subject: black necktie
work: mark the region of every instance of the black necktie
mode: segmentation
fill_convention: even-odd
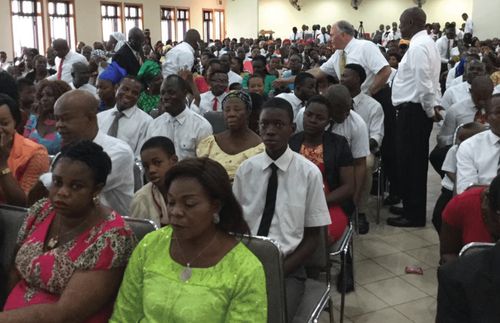
[[[262,236],[266,236],[268,235],[275,209],[277,192],[278,181],[277,172],[278,168],[273,162],[270,166],[272,172],[269,178],[266,196],[266,200],[264,209],[257,235]]]

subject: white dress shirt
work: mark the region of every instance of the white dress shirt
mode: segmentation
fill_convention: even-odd
[[[441,102],[441,106],[446,109],[450,108],[454,104],[458,102],[462,101],[470,97],[470,89],[471,85],[467,82],[462,82],[458,84],[453,86],[452,86],[446,90],[442,97]]]
[[[280,98],[281,98],[287,101],[291,104],[293,111],[294,115],[294,119],[295,119],[297,115],[299,110],[305,106],[304,102],[300,99],[292,92],[293,93],[281,93],[275,97]]]
[[[500,151],[500,138],[490,130],[486,130],[469,138],[460,144],[457,153],[457,193],[459,194],[466,190],[471,184],[489,185],[496,176],[499,163]]]
[[[241,76],[231,70],[227,73],[228,77],[228,86],[234,83],[237,83],[242,84],[242,80],[243,80]]]
[[[133,107],[122,111],[124,115],[119,119],[118,124],[117,138],[122,140],[128,144],[136,156],[140,156],[140,152],[141,146],[146,136],[146,132],[149,125],[153,120],[151,116],[134,105]],[[119,111],[116,106],[111,109],[103,111],[97,114],[99,129],[107,134],[115,118],[115,113]]]
[[[71,73],[72,67],[74,63],[79,62],[89,65],[87,59],[82,55],[71,50],[65,55],[62,65],[61,80],[71,84],[73,80]],[[56,74],[51,75],[46,79],[51,80],[57,80],[57,75],[58,75],[61,58],[57,57],[55,59],[55,64]]]
[[[327,44],[330,40],[330,35],[327,33],[323,33],[325,34],[320,33],[317,37],[317,40],[318,38],[320,44]]]
[[[370,155],[369,142],[369,138],[367,126],[362,117],[355,111],[351,110],[348,117],[344,121],[343,123],[335,123],[332,128],[332,132],[339,135],[344,136],[347,140],[352,152],[353,158],[361,158]],[[295,121],[297,128],[297,132],[303,131],[303,116],[305,108],[299,110]],[[325,130],[329,129],[328,125]]]
[[[381,45],[384,47],[386,47],[389,41],[392,41],[394,39],[394,35],[392,31],[393,30],[388,30],[390,31],[386,31],[382,34],[382,38]]]
[[[469,16],[465,23],[464,31],[465,33],[469,33],[473,34],[473,24],[471,16],[470,18]]]
[[[150,123],[146,135],[146,140],[154,136],[164,136],[172,140],[179,160],[196,157],[196,148],[200,141],[213,133],[212,127],[208,121],[198,114],[186,107],[180,114],[174,117],[168,113],[164,113]]]
[[[448,39],[446,35],[444,35],[436,41],[436,45],[438,49],[440,56],[442,65],[443,64],[447,64],[449,61],[451,57],[451,52],[454,47],[454,45],[456,45],[454,40],[450,39]]]
[[[195,51],[191,45],[186,42],[181,42],[166,53],[165,57],[165,61],[162,65],[162,74],[164,78],[165,78],[172,74],[177,74],[181,70],[186,69],[190,71],[194,65],[195,59],[194,55]]]
[[[92,94],[96,99],[100,100],[99,96],[98,96],[96,87],[88,83],[86,83],[78,88],[79,90],[83,90],[88,92]],[[69,84],[72,89],[76,89],[72,81],[70,84]]]
[[[222,111],[222,102],[225,97],[226,97],[227,93],[225,92],[222,94],[216,97],[215,96],[212,92],[213,91],[208,91],[206,92],[201,94],[200,97],[200,102],[199,106],[196,106],[194,99],[190,105],[190,109],[201,115],[205,114],[206,112],[217,111]],[[217,106],[215,110],[213,109],[214,103],[214,99],[217,98]]]
[[[408,50],[403,57],[399,65],[392,87],[392,101],[394,106],[409,102],[420,103],[428,117],[434,117],[434,106],[438,105],[441,91],[439,82],[440,70],[440,57],[435,43],[427,34],[426,29],[414,35],[411,40]]]
[[[446,173],[447,172],[456,174],[457,170],[457,161],[456,156],[459,145],[453,145],[448,151],[447,153],[441,169]],[[445,175],[441,182],[442,186],[447,189],[451,191],[454,191],[455,182],[446,174]]]
[[[328,225],[331,221],[323,189],[323,180],[321,172],[315,164],[288,148],[282,156],[274,161],[264,152],[250,158],[242,163],[236,173],[233,185],[233,190],[236,197],[243,209],[243,214],[252,234],[256,236],[261,221],[266,200],[267,185],[271,172],[270,164],[274,163],[278,168],[277,174],[278,184],[275,209],[268,236],[278,242],[285,256],[293,252],[303,239],[305,227],[316,227]]]
[[[450,86],[448,87],[452,87],[456,85],[460,84],[464,82],[463,75],[461,75],[457,77],[452,80],[451,79]]]
[[[447,75],[446,84],[446,89],[447,89],[451,86],[453,82],[456,78],[455,76],[456,72],[456,67],[458,64],[457,62],[454,67],[450,68]]]
[[[121,215],[129,216],[129,209],[134,193],[134,176],[132,176],[134,167],[134,156],[132,151],[126,143],[116,138],[107,135],[100,130],[92,142],[101,145],[104,151],[109,155],[112,163],[112,169],[107,178],[106,184],[101,193],[101,203],[114,209]]]
[[[391,67],[391,73],[386,83],[391,87],[392,87],[392,83],[397,72],[397,69]]]
[[[163,225],[169,224],[169,220],[167,211],[166,202],[157,186],[149,182],[136,192],[130,207],[130,217],[151,220],[159,227]]]
[[[363,93],[359,93],[356,97],[353,98],[354,103],[353,106],[353,110],[361,116],[367,125],[369,137],[370,139],[374,139],[378,144],[379,148],[381,146],[384,134],[384,113],[381,104],[377,101],[371,97]]]
[[[366,79],[361,86],[361,91],[367,94],[376,74],[384,67],[389,65],[387,61],[382,54],[376,44],[370,41],[364,40],[360,40],[353,38],[347,45],[344,50],[338,50],[332,55],[328,61],[321,65],[320,69],[325,73],[332,76],[336,76],[339,80],[341,78],[340,71],[340,63],[342,55],[342,51],[346,53],[346,64],[350,64],[352,63],[361,65],[365,69],[366,75]]]
[[[453,144],[454,140],[454,135],[456,130],[461,124],[465,124],[474,121],[475,114],[478,113],[474,103],[470,95],[467,99],[457,102],[447,109],[443,124],[437,136],[437,141],[439,146],[445,146]]]
[[[301,39],[302,39],[302,33],[303,32],[299,31],[298,30],[296,34],[293,33],[291,34],[289,39],[293,42],[297,41]]]

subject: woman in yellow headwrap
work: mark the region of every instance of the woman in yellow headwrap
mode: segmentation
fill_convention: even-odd
[[[150,113],[154,109],[158,107],[160,99],[160,90],[163,79],[161,72],[161,68],[159,64],[152,60],[146,60],[141,67],[136,77],[144,84],[144,88],[140,95],[138,102],[138,107],[147,113]]]

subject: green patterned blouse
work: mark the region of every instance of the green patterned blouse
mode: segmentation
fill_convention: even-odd
[[[267,322],[267,303],[265,275],[262,265],[252,252],[240,242],[215,265],[208,268],[192,268],[192,277],[184,283],[180,278],[180,274],[184,267],[173,260],[169,254],[172,231],[172,227],[168,226],[147,235],[134,250],[127,267],[110,322],[156,322],[187,323],[197,322],[210,323]]]
[[[160,99],[160,95],[151,95],[146,92],[147,91],[142,91],[138,100],[137,104],[140,109],[149,114],[151,110],[158,107],[159,105]]]

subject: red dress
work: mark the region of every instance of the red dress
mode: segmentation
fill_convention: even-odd
[[[329,236],[335,241],[339,240],[348,224],[349,220],[340,206],[333,204],[329,204],[329,211],[331,219],[331,223],[328,228]],[[320,170],[323,176],[324,188],[325,194],[331,191],[328,184],[326,180],[325,171],[324,159],[323,154],[323,144],[315,147],[306,147],[305,145],[301,145],[300,154],[315,164]]]
[[[135,239],[131,230],[125,224],[123,218],[114,211],[99,223],[83,232],[73,240],[48,251],[44,251],[44,243],[51,224],[56,214],[49,200],[45,199],[36,203],[30,210],[19,233],[17,244],[21,246],[16,256],[15,262],[16,268],[22,278],[15,286],[9,295],[4,307],[4,311],[17,309],[36,304],[56,303],[60,297],[75,271],[106,270],[114,268],[125,267],[135,245]],[[111,316],[113,303],[110,303],[85,322],[107,322]]]
[[[455,229],[461,232],[463,245],[472,242],[494,242],[490,233],[484,223],[481,211],[481,195],[485,188],[472,188],[453,198],[447,205],[443,212],[442,218],[443,222],[449,225]]]

